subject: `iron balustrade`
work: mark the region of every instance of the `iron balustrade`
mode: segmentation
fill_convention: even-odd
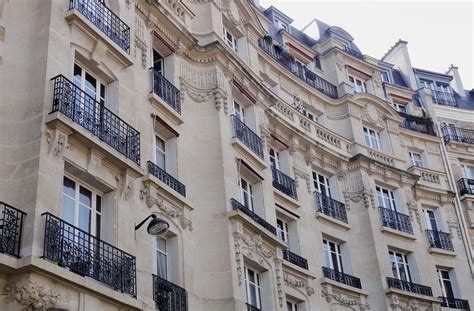
[[[456,127],[452,125],[449,125],[445,124],[441,129],[443,136],[444,142],[445,144],[449,142],[450,141],[454,141],[471,144],[474,144],[474,129],[468,129]]]
[[[323,267],[322,266],[324,278],[325,277],[332,280],[349,286],[361,289],[362,288],[360,279],[356,277],[331,269],[327,267]]]
[[[454,251],[454,247],[451,239],[451,235],[448,233],[432,230],[426,229],[426,231],[430,247],[432,248],[436,248],[450,251]]]
[[[408,233],[413,235],[413,230],[410,218],[409,216],[383,207],[379,206],[381,217],[382,226],[391,228],[399,231]]]
[[[283,251],[283,259],[304,269],[308,270],[308,264],[307,259],[304,258],[294,253],[287,249]]]
[[[398,279],[387,277],[387,283],[389,288],[392,288],[417,294],[428,296],[432,296],[432,291],[431,287]]]
[[[263,147],[261,138],[255,133],[243,122],[236,116],[232,114],[233,132],[233,137],[237,138],[253,152],[262,159],[264,158],[263,151]]]
[[[69,10],[75,9],[81,13],[85,17],[115,43],[127,53],[130,54],[130,27],[126,24],[100,0],[70,0]]]
[[[344,46],[344,51],[353,56],[359,59],[363,60],[363,54],[357,51],[346,46]]]
[[[295,180],[290,177],[279,170],[273,167],[271,169],[272,173],[273,187],[274,187],[285,194],[295,199],[297,199],[297,195],[295,183]]]
[[[470,306],[468,301],[466,300],[450,297],[438,297],[443,300],[442,301],[441,306],[443,307],[455,309],[460,309],[469,311],[470,310]]]
[[[282,47],[278,46],[278,47],[271,43],[269,43],[263,38],[259,38],[259,44],[260,48],[266,52],[270,56],[286,69],[318,91],[326,95],[327,96],[335,99],[338,98],[337,91],[337,87],[326,80],[320,77],[310,70],[305,66],[295,60],[288,52],[284,51]]]
[[[98,281],[114,289],[130,295],[136,298],[136,258],[129,254],[77,227],[49,213],[43,213],[42,216],[45,216],[45,232],[44,241],[43,258],[51,261],[80,275],[89,277]]]
[[[246,303],[247,309],[247,311],[261,311],[261,309],[248,303]]]
[[[457,186],[459,193],[459,195],[463,196],[464,195],[474,195],[474,179],[464,178],[462,178],[457,181]]]
[[[157,309],[161,311],[187,311],[187,293],[185,289],[169,281],[158,276],[153,274],[152,276],[153,280],[153,298],[155,302]]]
[[[455,97],[454,94],[449,93],[436,90],[431,90],[432,94],[432,98],[433,102],[440,105],[444,105],[454,107],[458,107],[458,105]]]
[[[320,193],[315,190],[316,204],[316,210],[326,215],[343,222],[348,223],[347,214],[344,204],[338,201]]]
[[[148,161],[147,164],[149,173],[156,177],[161,181],[184,197],[186,197],[186,190],[185,185],[180,182],[175,178],[168,173],[157,165],[150,161]]]
[[[0,253],[5,253],[20,258],[19,254],[21,245],[21,240],[23,224],[24,217],[26,216],[26,213],[4,202],[0,201]]]
[[[53,100],[53,105],[51,113],[60,112],[75,122],[119,152],[140,166],[140,133],[104,106],[104,103],[99,102],[62,75],[59,75],[51,79],[54,81]]]
[[[435,133],[433,122],[427,118],[419,117],[407,114],[402,112],[398,112],[400,116],[402,116],[405,120],[401,123],[400,127],[408,129],[430,135],[436,136],[436,131]]]
[[[271,233],[276,236],[276,228],[255,213],[244,205],[242,204],[238,201],[234,199],[231,199],[231,203],[232,207],[234,210],[238,210],[242,212],[252,219]]]
[[[172,108],[179,114],[181,114],[181,101],[180,90],[177,88],[159,72],[155,70],[151,69],[152,73],[153,92],[161,98]]]

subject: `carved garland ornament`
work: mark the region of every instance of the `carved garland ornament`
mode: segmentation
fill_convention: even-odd
[[[61,157],[65,150],[70,148],[69,144],[68,143],[68,136],[60,131],[56,129],[54,130],[46,130],[46,140],[49,145],[49,153],[52,153],[54,156]]]
[[[345,297],[339,293],[333,293],[329,290],[327,285],[323,285],[322,287],[321,294],[323,298],[325,298],[328,303],[329,303],[333,302],[334,300],[336,304],[339,304],[350,307],[354,306],[358,306],[358,309],[361,311],[369,310],[370,309],[369,305],[365,304],[362,303],[360,299],[350,299]]]
[[[5,285],[4,292],[6,295],[5,302],[9,303],[15,301],[24,306],[22,310],[26,311],[35,310],[45,310],[50,307],[54,306],[59,302],[65,302],[69,300],[69,298],[62,295],[52,288],[48,288],[41,284],[27,280],[29,281],[25,284]]]
[[[314,294],[315,292],[314,288],[310,287],[305,280],[294,277],[287,273],[284,273],[283,275],[285,283],[289,286],[296,288],[301,288],[305,289],[307,295],[310,296]]]

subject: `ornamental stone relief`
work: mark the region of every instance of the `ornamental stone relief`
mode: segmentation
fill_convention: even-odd
[[[330,287],[326,284],[322,285],[321,295],[329,304],[333,305],[337,305],[337,304],[345,306],[350,308],[354,310],[364,311],[370,309],[369,305],[362,302],[360,298],[349,297],[348,295],[338,292],[334,292],[332,287]]]
[[[145,25],[142,19],[136,16],[135,21],[135,51],[134,49],[135,58],[136,60],[139,56],[140,57],[143,70],[144,69],[146,69],[147,65],[148,47],[145,36]]]
[[[429,303],[425,303],[418,300],[414,298],[402,301],[397,295],[393,294],[388,294],[387,297],[389,301],[392,311],[441,311],[441,306]]]
[[[283,277],[286,285],[297,289],[303,289],[306,293],[306,295],[310,296],[314,294],[315,293],[314,288],[313,288],[309,286],[307,281],[287,273],[283,273]]]
[[[45,310],[48,308],[53,307],[59,302],[65,302],[69,301],[69,298],[60,293],[55,288],[50,288],[44,285],[29,280],[24,283],[17,283],[14,285],[7,284],[4,289],[4,293],[6,294],[5,302],[10,303],[15,301],[23,306],[22,311]]]
[[[53,155],[54,156],[60,157],[63,155],[64,151],[70,148],[68,141],[68,135],[67,135],[59,130],[57,129],[53,129],[55,130],[46,130],[46,135],[45,133],[46,140],[49,145],[49,153]]]

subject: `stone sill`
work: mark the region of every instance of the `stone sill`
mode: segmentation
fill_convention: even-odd
[[[155,187],[160,194],[171,203],[177,206],[186,208],[191,211],[194,209],[191,202],[186,198],[160,180],[155,176],[149,173],[145,174],[142,180],[144,184],[151,183],[153,187]],[[161,193],[160,189],[161,190],[165,193]]]
[[[182,116],[177,112],[167,103],[160,97],[152,91],[153,92],[149,92],[148,99],[154,108],[155,107],[159,112],[163,114],[175,124],[178,125],[182,124],[184,121]]]
[[[232,144],[238,152],[242,154],[245,158],[243,158],[247,160],[262,170],[266,168],[267,168],[267,166],[263,159],[262,159],[245,145],[237,138],[233,137],[231,141]]]
[[[287,268],[297,272],[300,274],[311,277],[312,279],[316,279],[316,277],[317,277],[315,273],[309,270],[309,268],[308,266],[308,270],[301,267],[283,259],[282,261],[283,267],[283,269]]]
[[[331,217],[321,212],[317,211],[316,214],[316,218],[320,220],[322,222],[328,225],[334,226],[339,229],[341,229],[345,231],[347,231],[351,229],[351,226],[348,224],[344,222]]]
[[[437,255],[452,257],[456,257],[456,253],[453,251],[436,248],[430,247],[428,250],[430,254]]]
[[[333,280],[325,277],[322,277],[320,282],[322,286],[323,285],[327,284],[338,288],[353,294],[356,294],[360,296],[368,296],[368,294],[365,290],[350,286],[347,285]]]
[[[273,187],[273,191],[276,197],[277,196],[279,198],[285,203],[293,207],[294,208],[299,208],[300,206],[299,202],[295,199],[293,197],[289,196],[272,186]]]
[[[412,241],[416,240],[416,237],[412,234],[407,233],[400,231],[387,227],[381,226],[380,231],[384,233],[385,235],[399,239],[399,240]]]
[[[385,291],[386,294],[394,294],[406,297],[410,299],[414,299],[423,301],[441,304],[441,300],[438,298],[430,296],[422,295],[394,288],[387,288]]]

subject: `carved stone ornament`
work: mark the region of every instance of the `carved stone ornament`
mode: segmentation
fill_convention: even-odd
[[[284,273],[283,275],[286,286],[287,285],[291,287],[304,289],[305,290],[307,295],[310,296],[314,294],[315,292],[314,288],[310,287],[306,281],[302,279],[293,276],[287,273]]]
[[[294,170],[294,174],[295,186],[298,187],[299,185],[300,178],[304,179],[307,187],[308,193],[311,194],[312,192],[312,182],[310,174],[309,174],[298,168],[294,167],[293,170]]]
[[[121,175],[116,175],[115,178],[116,183],[119,190],[120,197],[125,200],[126,200],[132,196],[134,191],[134,178],[129,175],[126,172]]]
[[[371,104],[367,104],[361,111],[364,118],[364,119],[370,123],[375,124],[377,124],[379,119],[379,113],[375,106]]]
[[[25,311],[40,310],[45,310],[48,308],[53,307],[59,302],[65,302],[69,300],[69,298],[62,295],[55,289],[46,287],[45,285],[28,280],[27,282],[22,284],[18,283],[14,285],[5,285],[4,292],[6,295],[5,302],[9,303],[15,301],[24,307],[21,309]]]
[[[275,268],[275,272],[277,289],[278,298],[280,307],[283,307],[285,298],[284,299],[285,294],[283,290],[282,283],[283,283],[282,276],[282,261],[284,261],[280,258],[274,257]]]
[[[55,130],[46,130],[46,135],[45,133],[47,143],[49,144],[49,153],[53,155],[58,157],[62,156],[65,150],[70,148],[68,142],[68,136],[59,130],[57,129],[53,129]]]
[[[340,293],[333,293],[331,289],[329,289],[328,284],[323,284],[322,287],[321,293],[322,297],[326,299],[326,303],[327,302],[331,304],[338,304],[350,307],[358,307],[358,310],[362,311],[369,310],[370,308],[368,304],[364,304],[360,299],[354,299],[348,298]]]

